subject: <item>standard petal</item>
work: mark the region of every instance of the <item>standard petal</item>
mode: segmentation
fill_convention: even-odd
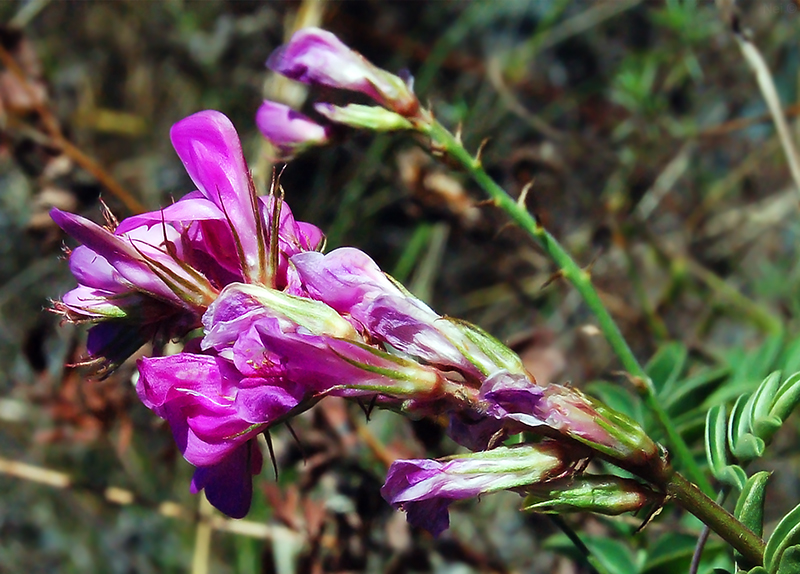
[[[260,276],[262,261],[259,254],[263,252],[263,234],[259,234],[253,201],[252,183],[237,132],[228,118],[220,112],[207,110],[192,115],[173,125],[170,134],[173,145],[189,175],[203,195],[224,212],[230,221],[241,249],[245,275],[252,277]]]
[[[291,257],[291,263],[296,269],[301,281],[311,297],[324,302],[341,313],[356,314],[363,313],[370,302],[382,294],[391,294],[400,297],[405,296],[386,276],[372,259],[359,249],[344,247],[335,250],[325,255],[317,252],[300,253]]]
[[[132,216],[123,220],[115,230],[115,234],[123,235],[138,227],[145,226],[149,227],[166,223],[181,226],[188,226],[191,222],[199,220],[214,220],[225,221],[225,215],[214,202],[197,192],[192,192],[174,203],[160,210]]]
[[[205,384],[212,388],[222,388],[222,381],[216,359],[211,356],[183,353],[166,357],[145,357],[139,360],[138,365],[140,376],[137,386],[137,391],[142,402],[149,408],[155,410],[164,405],[170,397],[170,393],[173,389],[185,387],[189,385]]]

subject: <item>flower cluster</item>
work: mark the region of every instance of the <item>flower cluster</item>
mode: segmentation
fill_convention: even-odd
[[[323,254],[324,235],[314,225],[296,221],[278,194],[258,198],[233,124],[220,112],[203,111],[178,122],[171,131],[173,146],[198,189],[168,207],[102,227],[82,217],[54,210],[53,219],[81,245],[70,253],[70,265],[79,285],[54,306],[70,321],[92,323],[87,352],[107,370],[115,367],[147,342],[179,337],[185,343],[182,353],[139,358],[137,392],[145,405],[168,422],[183,456],[197,468],[191,486],[193,493],[204,489],[209,502],[230,516],[242,517],[249,511],[253,478],[263,464],[255,437],[330,396],[361,398],[411,416],[446,415],[450,437],[476,453],[441,461],[398,461],[391,467],[383,493],[388,502],[407,511],[409,520],[438,534],[448,523],[447,506],[454,500],[503,489],[537,494],[536,504],[568,500],[579,508],[569,479],[581,473],[592,452],[636,468],[659,456],[658,448],[635,423],[565,386],[538,386],[517,355],[476,326],[439,315],[386,274],[364,252],[348,247]],[[387,113],[410,119],[420,108],[407,82],[369,64],[326,31],[303,30],[269,59],[271,67],[298,79],[360,91],[375,99]],[[262,131],[281,130],[285,154],[328,139],[327,131],[309,120],[273,106],[260,109],[256,120]],[[541,435],[537,441],[511,448],[500,446],[506,437],[524,431]],[[605,480],[610,497],[629,494],[632,486]],[[625,497],[625,509],[650,499]]]

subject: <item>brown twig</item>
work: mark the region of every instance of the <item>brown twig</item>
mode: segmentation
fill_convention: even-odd
[[[698,132],[697,136],[701,138],[709,138],[722,136],[737,131],[762,123],[771,121],[772,115],[768,113],[762,115],[746,118],[738,118],[724,122],[723,123],[705,128]],[[783,109],[783,114],[787,117],[795,117],[800,115],[800,104],[792,104]]]
[[[71,476],[63,472],[0,457],[0,473],[10,476],[64,490],[68,489],[85,491],[96,495],[109,503],[121,506],[136,505],[146,507],[154,506],[143,500],[132,491],[113,486],[107,487],[101,491],[77,484]],[[218,515],[200,517],[200,521],[208,521],[212,529],[255,538],[269,540],[277,536],[294,535],[294,533],[284,527],[243,520],[231,520]],[[155,505],[155,511],[162,516],[189,521],[195,520],[195,513],[172,501],[166,501]]]
[[[783,148],[784,154],[798,193],[800,193],[800,157],[788,127],[774,81],[773,77],[761,53],[752,41],[750,32],[743,27],[736,9],[734,0],[717,0],[717,4],[724,20],[730,28],[747,64],[755,74],[757,83],[767,105]]]
[[[16,78],[27,93],[49,136],[51,145],[60,150],[68,157],[98,180],[111,194],[115,196],[134,214],[147,211],[146,207],[131,194],[110,174],[96,161],[66,139],[61,130],[58,121],[47,104],[36,96],[30,84],[28,77],[5,47],[0,44],[0,61]]]

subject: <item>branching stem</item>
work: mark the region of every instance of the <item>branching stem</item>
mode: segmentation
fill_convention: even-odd
[[[555,238],[520,204],[496,183],[484,170],[480,161],[469,154],[457,138],[435,120],[420,122],[418,129],[430,137],[433,150],[444,152],[461,165],[490,197],[495,205],[504,211],[521,227],[526,231],[558,266],[562,275],[572,284],[597,318],[598,324],[624,367],[637,382],[645,403],[655,415],[665,432],[674,454],[693,482],[674,472],[668,464],[650,477],[645,470],[641,475],[663,489],[672,499],[701,520],[752,563],[761,564],[763,560],[764,543],[760,538],[702,491],[713,492],[711,487],[682,437],[677,432],[669,417],[658,402],[654,385],[636,358],[593,286],[589,272],[578,265]]]
[[[442,150],[463,167],[490,197],[496,206],[504,211],[524,230],[531,236],[560,269],[561,273],[577,290],[598,321],[598,326],[605,336],[625,369],[634,379],[646,405],[653,412],[667,437],[669,445],[680,465],[692,480],[706,493],[713,492],[711,485],[705,477],[687,445],[658,401],[653,383],[636,358],[591,282],[590,273],[576,262],[563,247],[530,213],[495,182],[485,171],[480,161],[471,156],[456,137],[439,123],[433,120],[418,127],[430,137],[433,149]]]
[[[683,507],[694,515],[733,547],[740,552],[747,562],[754,565],[762,565],[765,545],[763,540],[723,508],[704,494],[693,484],[678,473],[674,473],[666,485],[667,494]]]

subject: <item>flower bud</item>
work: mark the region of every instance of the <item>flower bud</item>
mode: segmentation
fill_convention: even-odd
[[[315,122],[303,114],[292,109],[285,105],[265,100],[259,108],[256,115],[256,123],[258,128],[264,136],[274,147],[279,156],[277,159],[286,161],[297,155],[309,147],[325,145],[329,140],[329,129]]]
[[[488,413],[496,418],[516,421],[531,427],[548,426],[612,458],[635,466],[646,465],[659,457],[659,448],[635,421],[587,396],[576,389],[552,384],[541,388],[524,377],[508,375],[488,378],[481,390],[481,394],[488,404]]]
[[[267,61],[267,67],[285,76],[305,83],[316,84],[363,93],[387,108],[403,116],[410,117],[419,110],[419,102],[408,83],[398,76],[376,67],[362,56],[345,45],[332,33],[316,28],[305,28],[296,32],[288,43],[275,50]]]
[[[557,442],[546,440],[538,444],[507,448],[501,447],[488,451],[455,456],[439,460],[420,459],[395,461],[389,469],[386,481],[381,490],[383,497],[391,504],[406,511],[408,520],[412,525],[424,528],[437,536],[449,526],[448,505],[454,501],[503,490],[523,488],[548,480],[561,477],[574,471],[580,458],[574,450],[570,451]]]
[[[615,476],[593,476],[585,475],[577,478],[568,478],[537,485],[527,489],[528,494],[521,508],[533,512],[555,514],[573,512],[591,512],[607,515],[617,515],[628,512],[635,512],[652,504],[662,504],[665,495],[656,492],[636,481]]]
[[[355,104],[349,104],[343,107],[325,103],[316,103],[314,107],[321,114],[331,121],[355,128],[368,129],[376,131],[394,131],[412,129],[413,125],[406,119],[398,114],[381,107]]]

